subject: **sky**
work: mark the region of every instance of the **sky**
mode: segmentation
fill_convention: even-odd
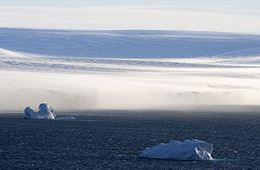
[[[256,0],[220,0],[216,1],[202,0],[128,0],[121,1],[117,0],[46,0],[42,1],[38,0],[0,0],[0,27],[30,28],[53,29],[71,29],[90,30],[88,29],[107,30],[136,29],[157,30],[177,30],[206,31],[229,32],[256,34],[260,34],[260,1]]]
[[[67,0],[47,0],[41,1],[43,0],[7,0],[9,1],[4,0],[0,0],[0,4],[3,5],[25,6],[31,5],[32,6],[54,6],[52,5],[61,6],[72,6],[93,5],[141,5],[139,4],[146,5],[152,5],[150,4],[159,5],[182,5],[186,6],[201,5],[209,5],[216,6],[214,5],[227,6],[239,6],[242,8],[255,8],[257,4],[258,5],[260,4],[258,0],[220,0],[216,1],[202,0],[153,0],[123,0],[125,1],[119,0]]]

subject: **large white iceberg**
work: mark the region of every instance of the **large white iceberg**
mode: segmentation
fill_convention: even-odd
[[[213,160],[212,156],[211,155],[213,151],[213,145],[209,143],[202,141],[194,139],[195,140],[186,140],[182,142],[180,141],[172,140],[168,143],[164,144],[165,143],[159,144],[150,148],[146,148],[140,155],[140,157],[145,158],[163,159],[180,160]]]
[[[24,111],[25,115],[24,113],[24,118],[31,119],[55,119],[54,109],[52,107],[45,103],[41,103],[43,104],[40,104],[38,108],[39,110],[40,111],[36,112],[32,109],[30,107],[26,107]]]

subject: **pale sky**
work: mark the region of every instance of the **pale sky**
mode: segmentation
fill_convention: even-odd
[[[0,0],[0,27],[31,28],[64,29],[78,29],[85,30],[94,29],[117,30],[122,29],[177,30],[213,31],[224,32],[232,32],[256,34],[260,34],[260,0],[220,0],[216,1],[202,0],[123,0],[72,0]]]
[[[0,4],[3,5],[12,5],[16,6],[19,5],[26,6],[30,5],[37,6],[43,6],[41,5],[50,6],[54,5],[63,6],[69,6],[74,5],[72,6],[93,5],[129,5],[129,4],[133,5],[138,4],[149,5],[153,4],[158,5],[185,5],[189,6],[196,5],[209,5],[216,6],[214,5],[229,6],[239,6],[243,8],[247,7],[245,8],[255,7],[260,4],[259,0],[220,0],[216,1],[202,0],[153,0],[123,0],[125,1],[119,0],[43,0],[0,0]]]

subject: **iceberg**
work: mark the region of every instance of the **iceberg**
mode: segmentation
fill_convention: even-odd
[[[74,120],[77,118],[73,116],[68,116],[58,117],[55,115],[54,110],[52,107],[45,103],[41,103],[38,108],[39,110],[40,111],[36,112],[32,109],[30,107],[26,107],[24,110],[24,118],[27,119],[44,119],[61,120],[65,121]]]
[[[164,143],[159,144],[150,148],[147,148],[143,151],[142,152],[139,157],[144,158],[162,159],[179,160],[187,161],[200,160],[213,160],[212,156],[211,155],[213,151],[213,145],[209,143],[195,139],[191,140],[180,141],[172,140],[168,143],[164,144]]]
[[[38,108],[39,110],[40,111],[36,112],[32,109],[30,107],[26,107],[24,110],[24,118],[29,119],[55,119],[56,115],[54,113],[54,109],[52,107],[45,103],[41,103],[43,104],[40,104]]]

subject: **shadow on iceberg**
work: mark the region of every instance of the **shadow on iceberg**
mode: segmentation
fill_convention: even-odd
[[[139,156],[141,158],[161,159],[170,160],[190,161],[197,160],[213,160],[212,156],[211,155],[213,151],[213,145],[199,140],[194,139],[192,140],[186,140],[182,142],[180,141],[171,140],[169,143],[164,144],[164,143],[156,145],[150,148],[146,148]]]
[[[76,118],[72,116],[57,117],[54,112],[54,109],[52,107],[45,103],[41,103],[43,104],[40,104],[38,108],[39,110],[40,111],[36,112],[32,109],[30,107],[26,107],[24,110],[24,118],[27,119],[50,119],[54,120],[52,119],[61,120],[75,120]]]

